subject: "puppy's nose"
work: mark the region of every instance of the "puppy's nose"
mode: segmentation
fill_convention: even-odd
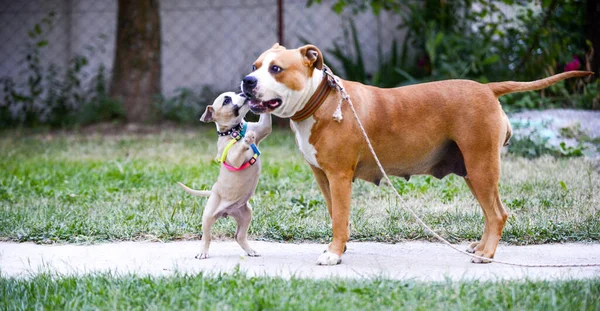
[[[243,80],[243,87],[246,94],[256,87],[257,83],[257,79],[253,76],[246,76]]]

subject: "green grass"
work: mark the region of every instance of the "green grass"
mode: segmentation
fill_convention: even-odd
[[[600,279],[561,281],[441,282],[427,283],[378,279],[368,280],[341,280],[337,279],[317,280],[248,277],[240,273],[210,276],[198,275],[179,275],[168,277],[115,276],[108,274],[56,278],[45,275],[39,275],[29,279],[0,278],[0,309],[6,310],[229,310],[448,310],[600,310]]]
[[[28,136],[16,131],[0,132],[0,239],[17,241],[54,242],[89,242],[123,240],[165,240],[199,238],[201,230],[201,216],[206,199],[188,196],[176,186],[177,180],[195,188],[208,189],[216,179],[218,168],[212,161],[216,152],[214,128],[202,128],[194,131],[165,130],[155,134],[90,135],[43,133]],[[557,159],[546,157],[532,160],[507,156],[503,162],[500,190],[503,200],[511,213],[503,238],[505,242],[516,244],[600,240],[600,175],[590,163],[580,158]],[[263,171],[257,191],[251,202],[254,208],[254,219],[250,228],[251,238],[282,241],[328,241],[331,235],[330,222],[326,207],[309,167],[302,158],[289,131],[275,131],[262,145]],[[409,180],[395,179],[394,185],[401,193],[409,206],[415,209],[425,221],[453,242],[478,239],[483,229],[483,217],[479,207],[461,178],[452,175],[442,180],[421,176]],[[433,239],[400,206],[389,187],[378,187],[358,180],[353,187],[352,218],[352,239],[390,242],[411,239]],[[235,231],[235,222],[231,219],[218,220],[212,231],[217,237],[230,238]]]

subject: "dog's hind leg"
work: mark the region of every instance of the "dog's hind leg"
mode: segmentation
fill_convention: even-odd
[[[221,201],[220,197],[216,194],[213,193],[209,198],[203,213],[202,222],[202,240],[203,244],[201,253],[197,254],[195,258],[200,259],[205,259],[209,257],[209,249],[211,241],[211,229],[217,218],[215,214],[218,208]]]
[[[239,210],[230,215],[236,220],[237,226],[235,235],[235,239],[242,248],[249,256],[254,257],[260,256],[260,254],[251,248],[248,243],[247,239],[247,235],[250,223],[252,219],[252,210],[250,205],[251,204],[247,203],[240,207]]]
[[[480,241],[474,242],[469,245],[467,249],[467,252],[471,253],[475,253],[477,251],[481,251],[483,250],[483,246],[485,246],[488,235],[487,216],[484,217],[485,221],[484,231]],[[465,176],[464,179],[471,192],[475,199],[477,199],[477,196],[470,181],[468,176]],[[485,216],[485,210],[483,210],[484,214]]]
[[[482,207],[485,219],[485,228],[480,242],[474,247],[475,255],[489,258],[493,258],[505,224],[508,217],[508,214],[503,205],[500,198],[498,188],[498,183],[500,175],[500,157],[499,150],[493,150],[482,154],[470,154],[465,156],[465,161],[470,187]],[[478,263],[485,263],[490,262],[485,260],[473,258],[471,262]]]

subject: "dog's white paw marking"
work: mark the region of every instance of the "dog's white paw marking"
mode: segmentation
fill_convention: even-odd
[[[327,251],[322,254],[318,257],[317,264],[320,265],[336,265],[341,263],[341,258],[337,254]]]
[[[205,259],[209,258],[209,254],[207,253],[201,253],[197,255],[194,257],[197,259]]]

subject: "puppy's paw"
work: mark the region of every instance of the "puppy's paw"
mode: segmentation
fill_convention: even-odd
[[[328,266],[340,264],[341,262],[341,258],[337,254],[327,251],[322,254],[319,257],[317,261],[317,265],[328,265]]]
[[[194,257],[197,259],[205,259],[209,258],[209,254],[207,253],[203,253],[205,252],[198,254]]]
[[[244,138],[244,142],[249,145],[252,144],[254,144],[256,139],[256,133],[252,131],[250,131],[246,133]]]

